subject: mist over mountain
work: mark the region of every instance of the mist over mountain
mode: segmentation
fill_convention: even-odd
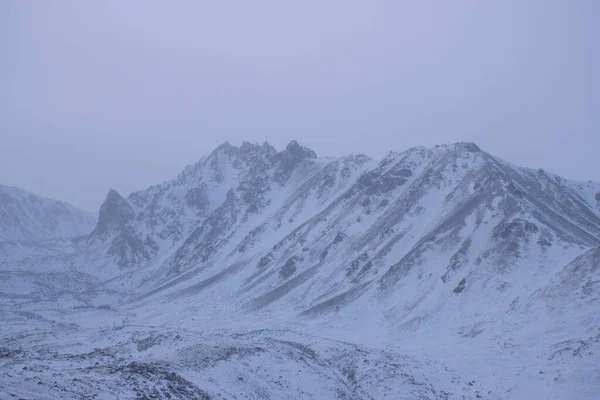
[[[571,181],[544,171],[518,167],[466,142],[392,152],[379,161],[359,154],[328,159],[292,140],[284,149],[247,142],[238,147],[225,142],[172,179],[124,197],[111,188],[96,217],[64,204],[0,186],[0,289],[2,320],[7,322],[0,333],[0,395],[19,398],[92,398],[99,393],[106,398],[289,398],[374,399],[385,398],[471,398],[498,399],[561,398],[595,399],[600,390],[600,183]]]
[[[80,210],[64,202],[57,201],[35,195],[16,188],[0,185],[0,241],[40,241],[54,238],[79,236],[89,234],[96,223],[97,217],[92,213]]]

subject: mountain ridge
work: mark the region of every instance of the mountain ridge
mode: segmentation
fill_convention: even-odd
[[[245,142],[238,148],[226,142],[169,181],[123,197],[112,189],[100,209],[97,227],[87,236],[41,243],[34,247],[4,248],[0,268],[9,272],[15,281],[35,279],[36,274],[71,274],[86,291],[77,294],[78,304],[105,304],[133,325],[195,331],[200,325],[207,334],[228,334],[234,343],[253,330],[274,338],[278,330],[302,335],[295,346],[306,346],[307,335],[402,353],[422,349],[415,357],[436,359],[465,374],[476,376],[491,398],[526,398],[555,390],[573,391],[583,398],[593,398],[594,386],[600,383],[593,369],[600,353],[600,277],[597,265],[600,237],[600,184],[567,180],[544,171],[518,167],[465,142],[428,148],[420,146],[389,154],[378,162],[361,154],[323,159],[293,140],[285,149]],[[480,365],[467,360],[470,349],[477,349]],[[468,398],[480,398],[466,389],[454,389]],[[491,373],[515,368],[500,380]],[[518,355],[522,348],[531,349],[534,358]],[[455,362],[450,348],[463,353]],[[557,376],[537,372],[561,371]]]
[[[0,184],[0,241],[21,241],[25,240],[36,241],[63,237],[87,235],[93,228],[96,218],[94,213],[81,210],[63,201],[59,201],[36,195],[21,189]]]

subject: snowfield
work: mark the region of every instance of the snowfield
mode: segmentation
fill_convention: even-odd
[[[600,399],[600,184],[569,181],[544,171],[521,168],[489,155],[470,142],[392,152],[378,162],[360,154],[326,159],[293,141],[281,152],[266,144],[222,145],[171,180],[124,197],[112,189],[99,211],[96,226],[85,225],[85,217],[66,206],[70,213],[41,214],[36,200],[1,196],[0,277],[0,398],[15,399],[517,399]]]

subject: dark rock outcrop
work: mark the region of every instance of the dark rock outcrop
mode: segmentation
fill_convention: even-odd
[[[104,234],[113,229],[124,226],[129,221],[135,217],[135,213],[133,209],[125,199],[114,189],[110,189],[104,202],[100,207],[98,223],[94,232],[97,234]]]

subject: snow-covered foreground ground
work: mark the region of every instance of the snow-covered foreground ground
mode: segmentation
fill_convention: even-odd
[[[204,308],[199,304],[143,305],[124,304],[120,307],[92,306],[111,299],[115,294],[95,292],[89,297],[38,290],[26,295],[9,294],[5,287],[2,292],[0,343],[0,399],[127,399],[131,398],[214,399],[378,399],[382,398],[399,399],[594,399],[598,393],[600,355],[600,335],[555,344],[566,332],[525,332],[521,335],[513,334],[518,325],[502,328],[489,321],[488,326],[465,326],[461,336],[440,327],[423,333],[395,332],[390,324],[375,317],[353,321],[336,315],[327,321],[262,314],[222,313],[215,304]],[[575,326],[571,333],[576,334],[581,330]]]
[[[487,387],[472,375],[464,375],[434,358],[425,357],[420,349],[394,348],[388,345],[368,346],[353,343],[350,331],[346,340],[335,340],[300,332],[295,329],[218,329],[218,321],[199,322],[194,329],[144,326],[137,323],[135,315],[118,311],[92,308],[42,317],[32,311],[2,312],[2,320],[11,327],[2,331],[0,357],[0,393],[2,398],[66,398],[85,399],[166,398],[293,399],[297,398],[336,399],[389,398],[393,399],[438,398],[503,398],[497,387]]]

